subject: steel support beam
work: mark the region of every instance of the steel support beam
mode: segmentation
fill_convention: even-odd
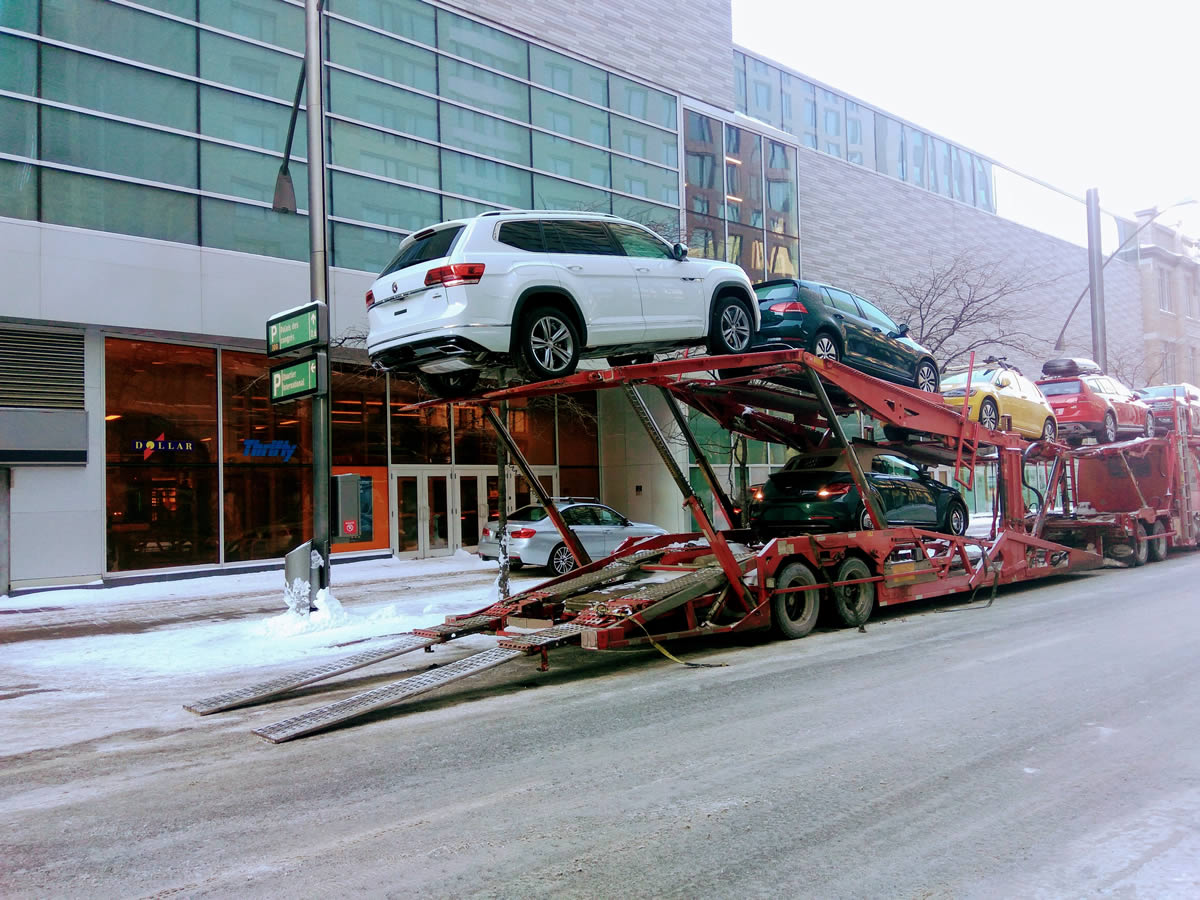
[[[678,407],[675,397],[666,387],[658,387],[690,451],[700,468],[703,476],[726,519],[734,527],[742,527],[741,514],[736,512],[730,499],[721,485],[715,473],[691,431],[686,419]]]

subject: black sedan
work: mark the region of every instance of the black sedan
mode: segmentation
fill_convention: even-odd
[[[940,376],[937,364],[929,352],[907,336],[908,325],[898,325],[878,308],[861,297],[833,286],[793,279],[781,279],[756,284],[755,289],[761,312],[761,323],[755,349],[769,350],[788,346],[806,350],[821,358],[837,360],[875,377],[932,392],[938,392]]]
[[[755,492],[751,506],[750,528],[759,539],[813,532],[845,532],[872,528],[870,517],[852,478],[842,451],[824,450],[793,457]],[[856,444],[853,449],[867,478],[880,495],[888,526],[910,526],[957,535],[965,534],[969,520],[968,508],[958,491],[930,477],[926,468],[889,449],[867,444]]]

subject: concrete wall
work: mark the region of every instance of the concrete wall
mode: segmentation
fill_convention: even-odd
[[[702,98],[726,110],[733,110],[732,37],[732,10],[728,0],[671,0],[655,3],[624,2],[582,5],[574,0],[543,0],[533,3],[510,0],[479,0],[449,3],[473,15],[499,22],[517,31],[596,62],[606,68],[623,71],[656,86]]]
[[[875,172],[801,148],[799,166],[802,276],[843,286],[879,303],[887,312],[894,308],[894,296],[885,279],[901,282],[928,268],[930,262],[964,251],[983,261],[996,261],[1012,273],[1029,272],[1040,281],[1056,279],[1055,283],[1021,297],[1034,312],[1021,325],[1035,337],[1025,348],[1004,353],[1027,374],[1039,375],[1042,361],[1054,354],[1051,347],[1070,309],[1088,283],[1086,249]],[[1110,348],[1132,342],[1128,336],[1140,335],[1142,323],[1140,276],[1137,267],[1115,259],[1104,271],[1107,333]],[[1067,355],[1091,356],[1089,305],[1085,297],[1066,332]],[[1080,204],[1081,221],[1086,213]]]
[[[0,292],[0,318],[31,324],[85,325],[85,398],[89,452],[86,466],[58,467],[21,466],[12,468],[10,500],[11,576],[14,587],[56,583],[77,583],[100,578],[105,568],[105,431],[103,342],[105,335],[171,332],[202,342],[253,341],[265,346],[265,321],[270,314],[308,301],[308,264],[135,237],[0,218],[0,270],[6,274],[5,292]],[[363,297],[373,277],[337,268],[330,273],[332,336],[367,327]]]

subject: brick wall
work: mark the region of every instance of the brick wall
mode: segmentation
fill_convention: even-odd
[[[732,12],[728,0],[670,0],[654,3],[628,2],[581,4],[574,0],[538,0],[532,3],[513,0],[478,0],[450,3],[473,15],[493,20],[536,39],[669,90],[685,93],[726,109],[733,109],[732,40]]]
[[[955,253],[967,252],[985,262],[995,261],[1015,273],[1031,273],[1039,282],[1058,278],[1053,285],[1028,293],[1024,298],[1034,312],[1025,319],[1024,329],[1035,336],[1028,346],[1002,352],[1028,375],[1039,375],[1042,361],[1056,354],[1051,347],[1072,305],[1089,282],[1086,249],[882,175],[813,151],[801,150],[799,172],[802,274],[806,278],[831,283],[858,292],[891,313],[895,296],[885,279],[902,282]],[[1137,267],[1114,259],[1104,270],[1107,332],[1110,358],[1115,350],[1140,352],[1142,319],[1141,282]],[[1089,301],[1084,297],[1065,336],[1068,355],[1091,356]]]

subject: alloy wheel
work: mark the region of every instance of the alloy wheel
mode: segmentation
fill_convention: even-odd
[[[823,359],[838,361],[839,357],[837,346],[834,340],[825,334],[818,337],[814,347],[814,353],[818,358]]]
[[[980,408],[979,419],[980,423],[986,428],[990,430],[994,430],[998,428],[999,422],[999,416],[998,409],[994,401],[987,397],[983,402]]]
[[[564,322],[556,316],[548,314],[537,319],[530,328],[529,342],[531,354],[539,366],[549,372],[559,372],[568,368],[575,352],[574,340],[570,331]]]
[[[936,369],[930,362],[926,361],[921,363],[916,372],[915,385],[919,390],[930,392],[936,392],[938,389],[938,377]]]
[[[741,352],[749,346],[751,335],[751,325],[749,316],[743,306],[739,303],[735,303],[728,306],[722,311],[720,319],[720,328],[725,345],[735,352]]]

